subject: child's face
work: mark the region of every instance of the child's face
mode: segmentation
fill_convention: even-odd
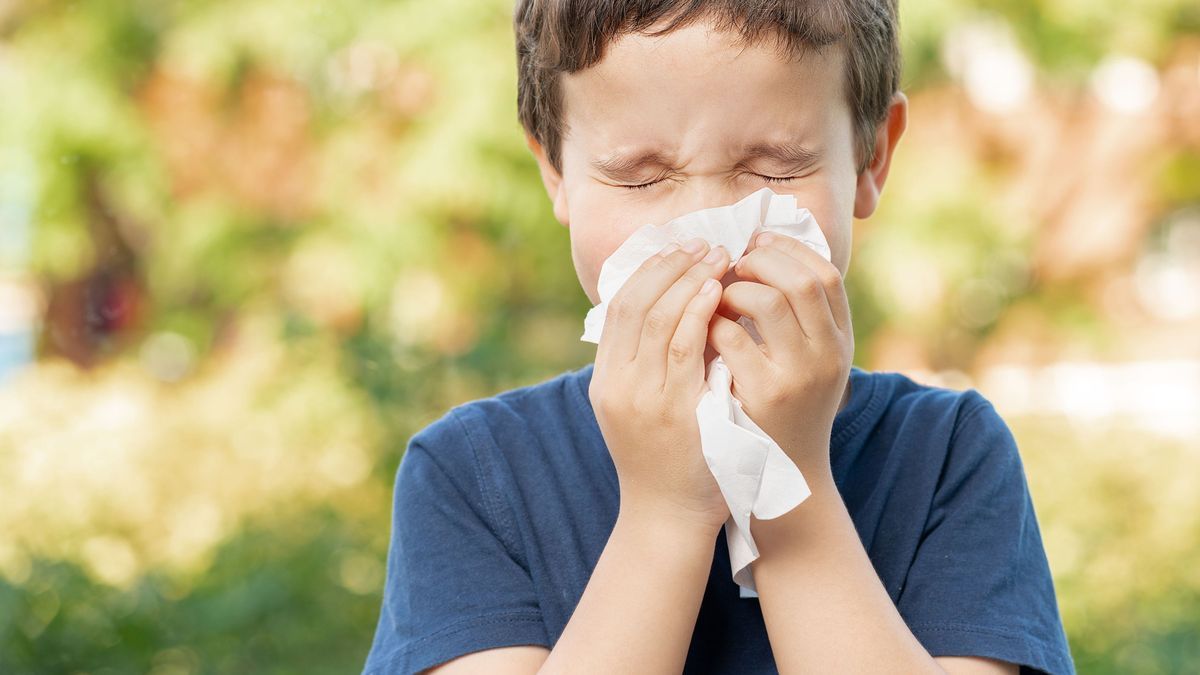
[[[660,224],[693,210],[732,203],[763,187],[797,197],[797,205],[811,210],[829,242],[834,263],[844,275],[849,261],[852,217],[870,215],[878,191],[857,174],[852,119],[844,92],[844,73],[840,46],[787,62],[771,44],[739,45],[734,34],[714,32],[708,23],[698,22],[658,38],[628,33],[608,45],[604,58],[590,69],[562,76],[562,92],[565,104],[561,175],[548,164],[540,148],[533,143],[558,220],[569,228],[573,260],[581,284],[593,304],[599,302],[596,286],[602,263],[634,230],[648,223]]]

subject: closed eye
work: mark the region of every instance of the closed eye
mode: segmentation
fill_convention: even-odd
[[[751,175],[761,179],[768,183],[782,184],[803,177],[803,175],[779,176],[773,176],[755,173],[751,173]],[[642,190],[647,189],[668,179],[664,177],[644,183],[638,184],[622,184],[617,186],[629,190]]]
[[[769,183],[784,183],[802,177],[798,175],[778,177],[760,174],[751,174]]]
[[[632,190],[640,190],[650,188],[656,184],[661,182],[666,179],[658,179],[653,181],[645,183],[632,185],[621,185],[620,187]]]

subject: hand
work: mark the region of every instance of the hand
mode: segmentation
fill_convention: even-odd
[[[715,248],[716,260],[701,259],[708,250],[707,242],[697,238],[695,252],[670,246],[645,261],[609,302],[588,395],[618,474],[622,512],[682,518],[687,522],[717,531],[729,516],[729,509],[703,457],[695,409],[706,390],[704,354],[708,325],[721,297],[719,279],[728,269],[729,255],[722,247]],[[715,287],[700,293],[703,283],[713,278]]]
[[[841,275],[834,265],[793,237],[758,235],[751,250],[733,268],[736,279],[723,290],[719,312],[710,325],[709,341],[731,370],[733,396],[740,400],[747,415],[777,442],[807,477],[820,479],[830,475],[829,442],[834,418],[846,388],[854,349],[849,309]],[[749,315],[765,344],[760,345],[729,315]]]

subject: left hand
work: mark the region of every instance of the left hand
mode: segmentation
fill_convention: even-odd
[[[742,402],[744,411],[785,451],[807,477],[822,478],[830,475],[829,446],[833,421],[846,390],[854,348],[849,308],[841,274],[835,266],[793,237],[775,234],[765,244],[760,234],[732,270],[737,279],[723,289],[718,311],[709,324],[709,344],[722,356],[732,375],[732,394]],[[765,344],[757,345],[745,328],[728,316],[749,315]]]

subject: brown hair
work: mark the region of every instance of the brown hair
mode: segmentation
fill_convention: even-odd
[[[518,114],[523,127],[543,146],[553,167],[561,173],[561,138],[563,131],[563,105],[558,76],[585,69],[601,61],[607,44],[620,35],[639,32],[654,36],[663,35],[702,18],[711,19],[717,29],[738,32],[745,45],[771,40],[783,53],[795,55],[842,42],[845,50],[846,92],[854,120],[855,149],[859,172],[873,160],[876,128],[886,119],[889,103],[899,87],[900,62],[896,0],[518,0],[514,14],[518,75]],[[665,27],[648,33],[652,25],[670,19]]]

